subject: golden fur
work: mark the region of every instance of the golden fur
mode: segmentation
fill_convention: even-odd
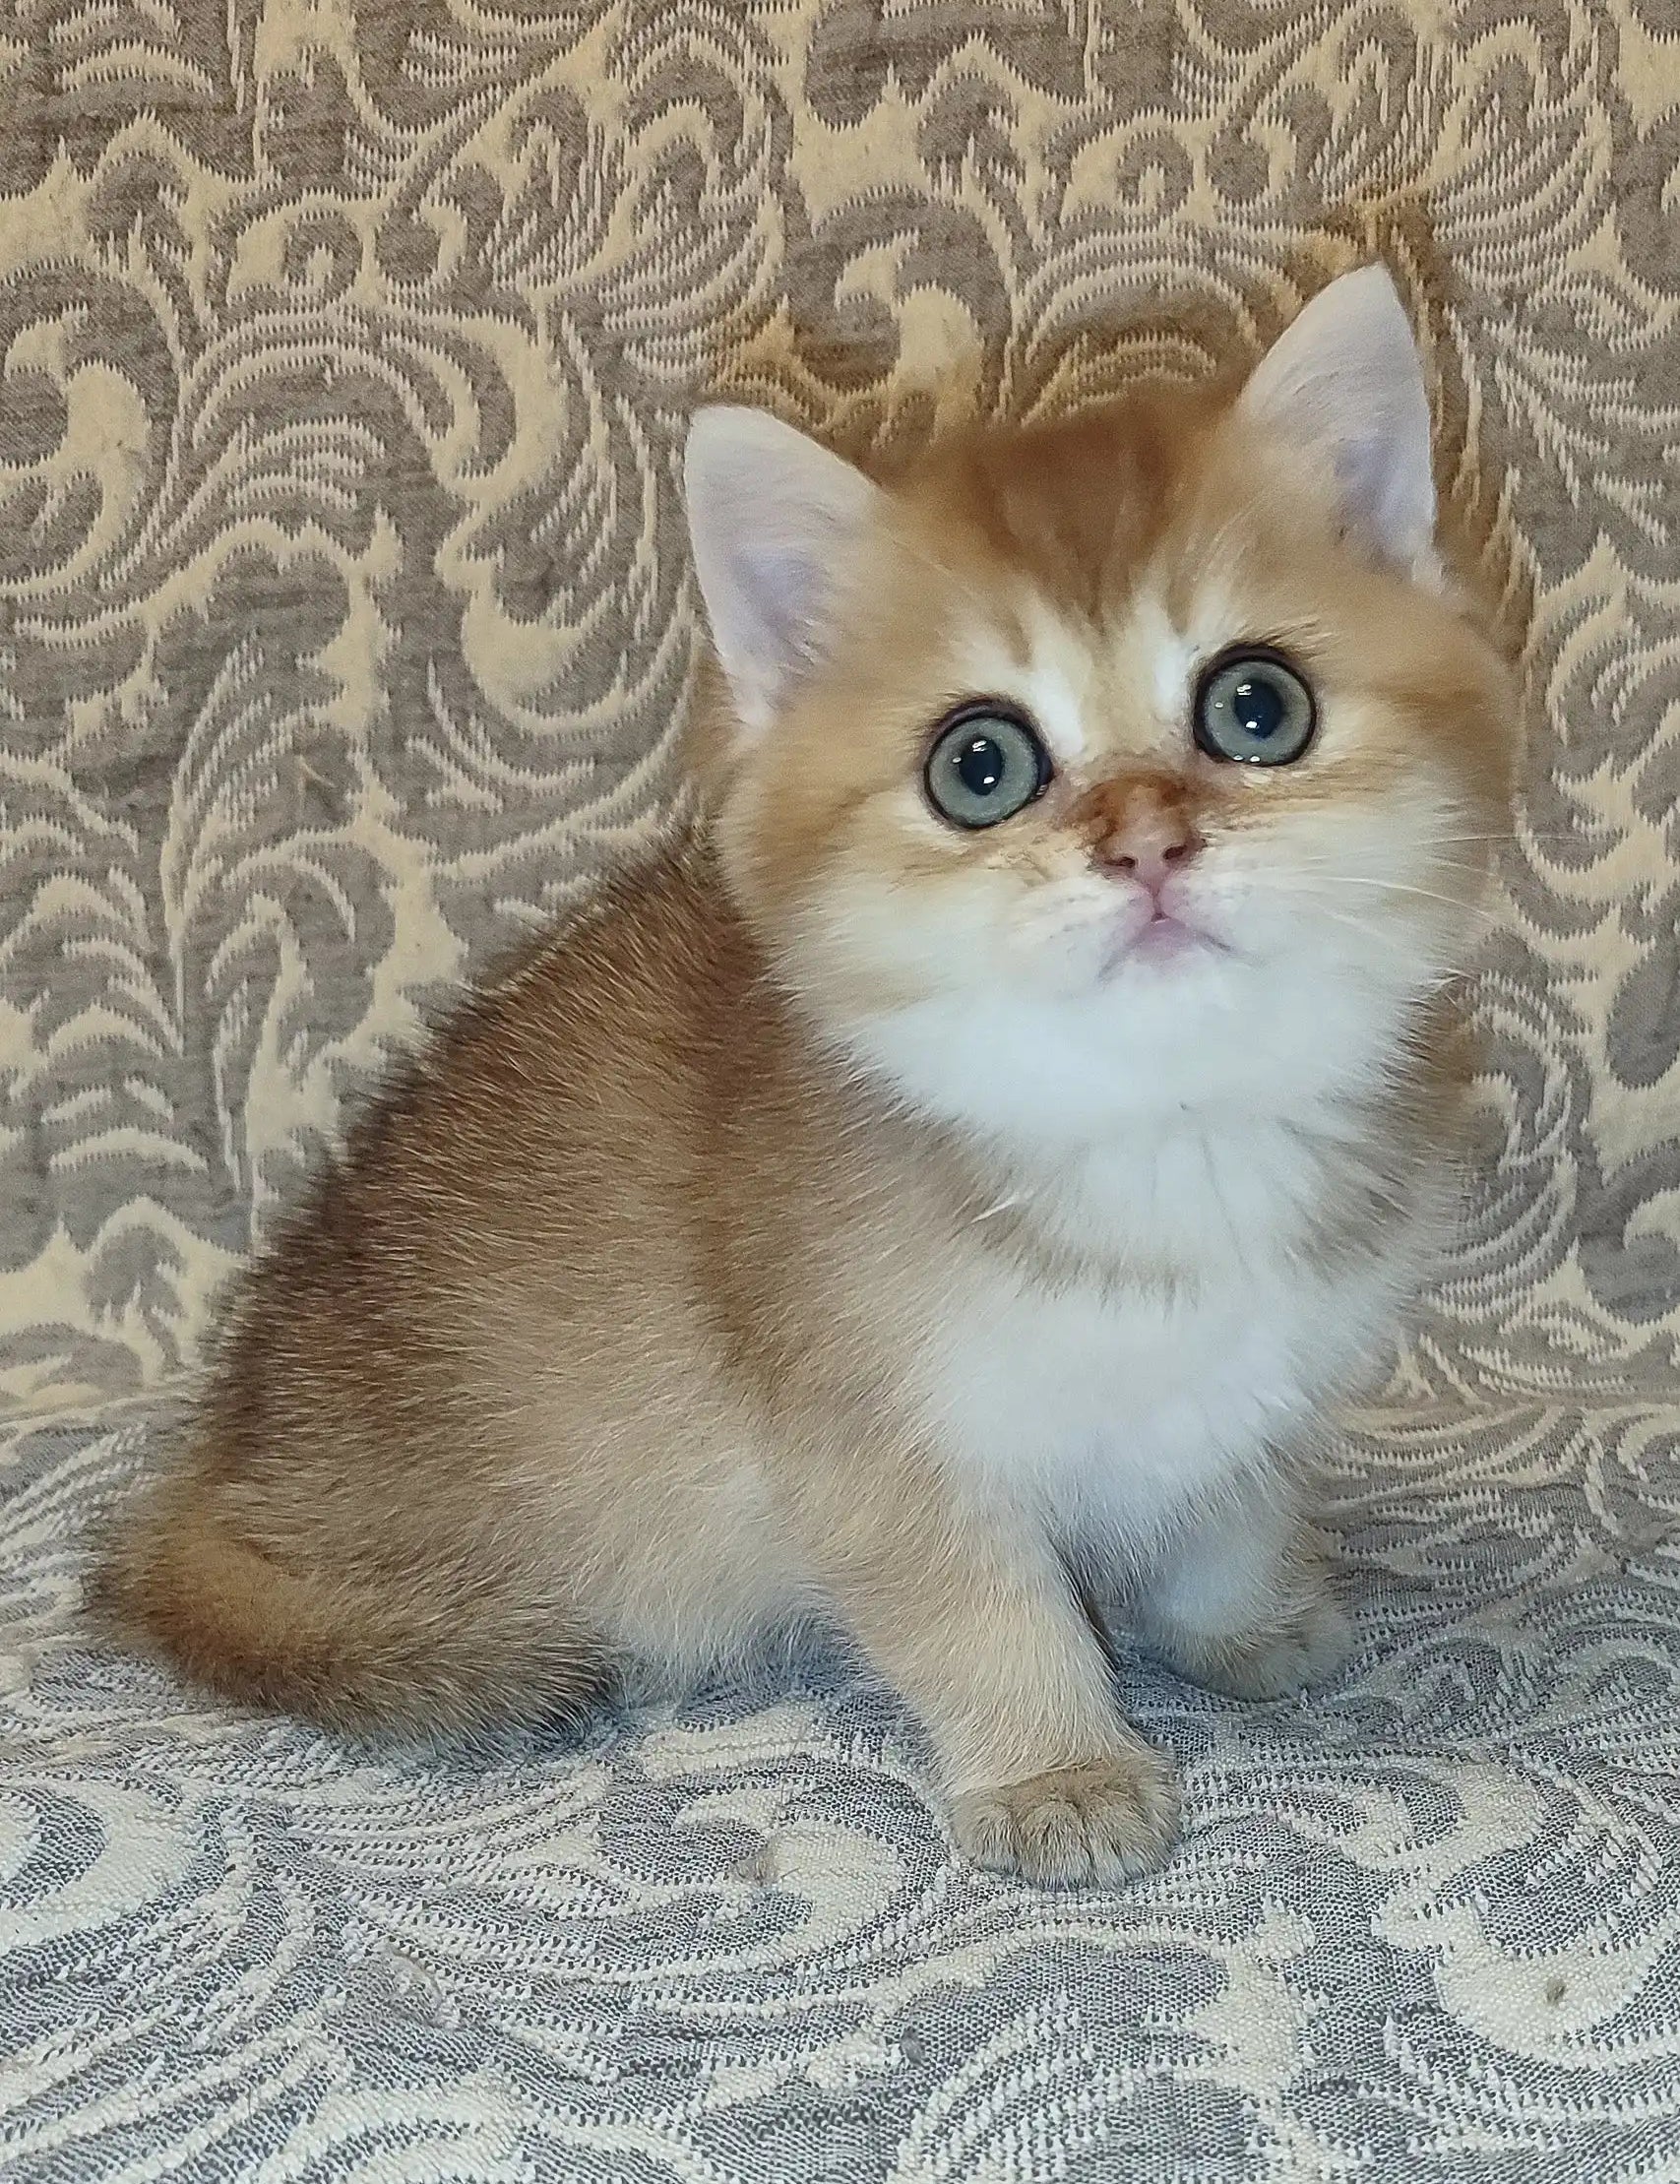
[[[237,1289],[222,1349],[173,1470],[122,1529],[99,1591],[119,1628],[226,1698],[292,1710],[343,1731],[459,1729],[577,1709],[617,1677],[691,1673],[801,1619],[838,1623],[926,1722],[972,1854],[1047,1880],[1123,1874],[1162,1854],[1177,1811],[1170,1765],[1122,1721],[1089,1612],[1127,1619],[1187,1669],[1243,1692],[1282,1689],[1330,1661],[1341,1638],[1310,1541],[1291,1531],[1228,1629],[1207,1611],[1190,1548],[1205,1515],[1287,1502],[1290,1463],[1349,1375],[1329,1362],[1298,1422],[1138,1536],[1036,1521],[1061,1487],[956,1461],[946,1426],[973,1374],[946,1366],[952,1330],[1019,1309],[1190,1313],[1257,1243],[1184,1225],[1175,1142],[1160,1138],[1158,1201],[1093,1227],[1084,1137],[964,1125],[965,1082],[943,1112],[878,1026],[989,977],[988,943],[944,963],[900,928],[971,914],[988,934],[1153,827],[1213,862],[1325,816],[1397,829],[1426,780],[1439,845],[1422,841],[1388,897],[1344,872],[1323,911],[1429,959],[1339,1077],[1320,1073],[1266,1232],[1279,1267],[1361,1279],[1393,1252],[1398,1288],[1414,1279],[1412,1229],[1457,1127],[1449,988],[1508,794],[1510,702],[1489,650],[1448,599],[1350,551],[1334,515],[1231,404],[1191,396],[1134,401],[1058,426],[960,438],[899,480],[823,652],[766,735],[740,734],[720,680],[696,737],[706,816],[463,1012],[380,1102]],[[930,822],[918,786],[931,727],[959,698],[973,645],[1028,672],[1046,630],[1081,669],[1085,750],[1017,820],[970,835]],[[1328,716],[1310,763],[1269,771],[1207,760],[1138,700],[1162,674],[1156,637],[1215,615],[1310,663]],[[1282,1115],[1265,1146],[1283,1161],[1296,1118]]]

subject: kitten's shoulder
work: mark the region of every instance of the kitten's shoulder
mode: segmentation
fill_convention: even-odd
[[[477,1096],[565,1098],[604,1072],[620,1083],[643,1067],[679,1068],[682,1057],[724,1036],[762,977],[763,961],[726,892],[704,835],[686,831],[602,882],[571,915],[501,965],[456,1010],[414,1059],[417,1076]]]
[[[495,968],[458,1014],[463,1030],[490,1029],[533,1010],[586,1011],[590,1017],[624,1019],[625,1008],[644,1001],[660,1010],[686,1011],[689,997],[702,990],[758,976],[763,966],[721,880],[708,838],[701,831],[685,830],[667,837],[656,848],[601,881],[572,913]]]
[[[505,960],[366,1092],[337,1153],[302,1195],[281,1234],[359,1221],[380,1192],[418,1186],[466,1197],[520,1161],[550,1163],[568,1146],[611,1134],[627,1149],[659,1110],[682,1098],[684,1081],[710,1068],[713,1049],[731,1041],[744,1004],[761,980],[762,963],[724,889],[703,837],[685,831],[600,883],[570,915]]]

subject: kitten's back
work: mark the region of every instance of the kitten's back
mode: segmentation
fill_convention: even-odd
[[[521,1394],[516,1356],[564,1348],[583,1405],[648,1396],[648,1371],[683,1353],[682,1327],[712,1207],[696,1170],[696,1150],[731,1122],[749,1056],[739,1036],[761,967],[702,855],[684,843],[605,890],[590,910],[467,1008],[380,1097],[242,1284],[214,1379],[188,1426],[181,1462],[123,1531],[100,1576],[96,1603],[123,1632],[227,1697],[312,1716],[340,1728],[453,1729],[578,1705],[596,1693],[610,1665],[548,1556],[534,1554],[517,1514],[528,1477],[509,1474],[507,1433]]]

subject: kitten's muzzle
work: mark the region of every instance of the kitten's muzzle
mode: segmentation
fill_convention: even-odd
[[[1157,902],[1166,883],[1201,851],[1205,842],[1193,816],[1184,784],[1171,775],[1132,772],[1098,783],[1084,796],[1074,812],[1074,824],[1087,833],[1093,864],[1107,875],[1136,882]]]

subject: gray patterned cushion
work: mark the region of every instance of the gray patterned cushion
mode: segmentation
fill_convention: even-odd
[[[0,2176],[35,2184],[115,2178],[703,2180],[1363,2179],[1399,2184],[1680,2178],[1680,1204],[1676,786],[1680,33],[1671,0],[1351,0],[1333,9],[1194,0],[11,0],[0,32]],[[159,1452],[219,1282],[339,1124],[343,1099],[456,984],[645,835],[663,798],[696,636],[672,466],[688,405],[716,387],[870,445],[924,431],[943,404],[1012,413],[1259,347],[1310,286],[1379,245],[1426,327],[1455,516],[1527,637],[1524,821],[1486,972],[1488,1150],[1460,1260],[1328,1478],[1363,1637],[1350,1672],[1311,1703],[1242,1708],[1137,1667],[1136,1712],[1185,1762],[1191,1829],[1169,1869],[1125,1893],[1038,1897],[953,1863],[912,1724],[838,1659],[805,1660],[782,1682],[459,1759],[371,1760],[286,1725],[232,1717],[88,1643],[76,1615],[88,1525]]]

